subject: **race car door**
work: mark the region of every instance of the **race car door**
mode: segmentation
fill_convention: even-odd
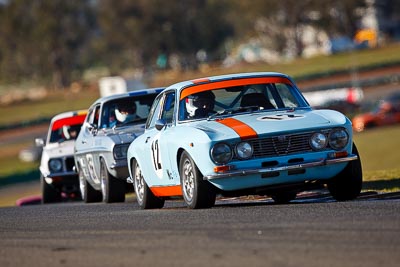
[[[87,180],[90,180],[96,184],[100,182],[99,178],[94,170],[93,148],[94,144],[94,140],[98,130],[99,124],[100,105],[97,105],[90,110],[86,120],[83,126],[76,142],[76,150],[75,152],[78,158],[79,163]]]
[[[149,186],[152,187],[163,187],[177,184],[172,173],[170,171],[171,159],[169,157],[167,144],[170,137],[168,134],[168,128],[173,122],[175,102],[175,91],[165,92],[158,104],[158,109],[150,121],[149,125],[149,129],[145,134],[146,145],[148,146],[145,153],[150,153],[150,155],[146,156],[147,162],[150,166],[149,167],[155,175],[151,175]],[[156,121],[162,119],[166,125],[163,129],[159,130],[155,128]]]

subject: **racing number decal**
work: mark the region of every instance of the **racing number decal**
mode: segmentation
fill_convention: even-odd
[[[160,150],[159,139],[160,135],[158,133],[154,138],[151,144],[152,162],[153,162],[154,170],[158,178],[162,179],[163,175],[162,165],[161,154]]]
[[[153,158],[153,162],[155,170],[157,171],[161,169],[162,169],[160,157],[159,147],[158,143],[158,139],[156,139],[152,144],[151,146]]]

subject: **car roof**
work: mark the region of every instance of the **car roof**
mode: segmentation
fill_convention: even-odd
[[[87,110],[77,110],[75,111],[69,111],[61,113],[56,115],[51,119],[51,123],[53,123],[55,121],[66,118],[77,116],[86,116],[87,112]]]
[[[128,92],[127,93],[115,94],[108,96],[102,97],[96,100],[91,106],[96,105],[100,103],[104,103],[109,101],[112,100],[118,99],[131,96],[138,96],[150,94],[157,94],[164,90],[165,87],[156,87],[158,88],[153,88],[137,90]]]
[[[229,74],[213,76],[196,79],[189,80],[176,83],[169,86],[164,90],[175,89],[181,90],[187,87],[195,85],[201,83],[210,83],[218,81],[237,79],[247,78],[268,77],[280,77],[289,79],[292,83],[294,83],[292,79],[287,75],[282,73],[274,72],[251,72],[247,73],[241,73]]]

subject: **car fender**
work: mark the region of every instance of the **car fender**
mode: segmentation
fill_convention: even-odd
[[[168,150],[170,161],[170,171],[174,174],[179,175],[179,169],[180,157],[183,151],[186,151],[196,164],[200,171],[204,174],[205,170],[213,169],[215,165],[210,158],[210,149],[214,142],[215,143],[207,132],[201,129],[194,127],[176,127],[171,135],[177,137],[171,140],[172,142],[168,144]]]

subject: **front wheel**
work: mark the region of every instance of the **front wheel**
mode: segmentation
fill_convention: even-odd
[[[164,206],[165,200],[161,198],[156,197],[151,191],[144,179],[141,169],[138,163],[135,160],[135,167],[130,169],[132,169],[134,174],[134,188],[136,196],[136,199],[141,209],[154,209],[161,208]]]
[[[52,203],[56,202],[60,202],[62,200],[61,193],[62,192],[60,192],[52,186],[48,184],[45,180],[45,179],[42,174],[40,178],[41,181],[42,197],[42,204]]]
[[[100,161],[100,174],[101,184],[102,196],[103,202],[107,203],[120,202],[124,202],[125,200],[126,187],[124,181],[116,178],[111,175],[108,171],[107,166],[103,158]]]
[[[86,179],[83,174],[81,169],[78,169],[79,183],[82,200],[86,203],[100,202],[102,198],[102,196],[100,192],[94,189],[91,185]]]
[[[188,207],[192,209],[206,208],[210,208],[215,205],[216,195],[216,191],[214,187],[207,181],[203,180],[203,177],[193,160],[186,151],[182,153],[180,161],[180,172],[182,191],[184,200]]]
[[[353,143],[352,153],[358,156],[357,160],[351,161],[348,164],[341,172],[329,181],[327,185],[330,192],[333,197],[338,201],[345,201],[354,199],[360,194],[362,187],[362,169],[360,157],[357,149],[355,144]]]

